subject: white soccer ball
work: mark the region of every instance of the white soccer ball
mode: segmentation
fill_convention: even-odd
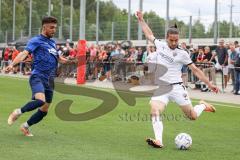
[[[177,148],[181,150],[186,150],[190,148],[192,144],[192,139],[190,135],[186,133],[181,133],[177,135],[175,139],[175,143]]]

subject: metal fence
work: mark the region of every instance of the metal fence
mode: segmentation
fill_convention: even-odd
[[[111,41],[127,40],[128,21],[109,22],[105,22],[100,20],[99,27],[99,41],[106,41],[113,40]],[[174,24],[177,18],[182,21],[180,23],[179,21],[180,38],[186,39],[193,38],[214,38],[213,31],[203,33],[198,30],[194,26],[198,21],[202,22],[209,21],[209,19],[203,18],[199,19],[199,17],[195,16],[192,17],[192,25],[190,25],[190,16],[185,16],[181,17],[174,18],[170,20],[170,24]],[[13,36],[15,40],[22,38],[20,37],[33,36],[38,34],[41,32],[41,28],[32,28],[29,34],[28,28],[16,29],[14,37],[12,28],[8,28],[8,30],[0,31],[0,43],[10,42],[13,41]],[[165,34],[165,24],[160,22],[156,19],[145,19],[153,31],[156,37],[164,38]],[[91,41],[96,41],[96,24],[92,23],[86,23],[86,40]],[[55,36],[56,37],[62,39],[70,39],[70,25],[66,25],[62,27],[60,25]],[[130,40],[138,40],[138,23],[136,19],[131,19],[131,31]],[[72,30],[72,41],[77,41],[79,38],[79,25],[73,25]],[[224,28],[218,27],[218,38],[229,38],[229,32]],[[232,38],[240,38],[240,26],[233,28]],[[142,39],[145,39],[144,34]]]

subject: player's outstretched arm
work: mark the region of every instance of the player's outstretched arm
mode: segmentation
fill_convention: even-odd
[[[207,85],[208,85],[209,88],[216,93],[220,92],[219,91],[219,88],[211,83],[210,82],[207,77],[206,77],[202,71],[193,64],[191,64],[187,66],[192,70],[192,71],[194,74],[195,75],[203,82]]]
[[[13,66],[14,66],[19,63],[21,62],[28,56],[29,52],[27,50],[23,50],[25,51],[20,52],[9,66],[5,68],[5,72],[8,72],[12,70]]]
[[[136,14],[137,19],[138,17],[138,21],[140,25],[141,26],[144,33],[147,39],[150,40],[153,44],[153,42],[155,38],[152,31],[148,25],[145,21],[143,17],[143,15],[141,11],[137,11]]]

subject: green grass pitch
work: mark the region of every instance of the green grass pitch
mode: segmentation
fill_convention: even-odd
[[[0,77],[0,160],[81,160],[147,160],[160,160],[184,160],[188,159],[201,160],[210,160],[217,159],[235,160],[240,158],[239,148],[240,142],[240,105],[227,104],[233,107],[224,106],[216,105],[217,113],[203,113],[197,121],[190,121],[181,116],[181,111],[175,104],[171,103],[165,110],[164,129],[164,143],[165,147],[162,149],[155,149],[146,145],[145,140],[146,137],[153,137],[153,133],[151,123],[149,119],[149,98],[138,98],[136,106],[130,107],[120,99],[117,108],[107,114],[95,119],[83,122],[69,122],[60,120],[55,114],[55,107],[57,103],[64,99],[72,99],[74,102],[71,109],[73,113],[85,112],[92,109],[98,105],[102,101],[80,96],[74,96],[55,93],[53,103],[46,118],[40,123],[31,128],[35,137],[24,137],[19,130],[20,124],[27,120],[32,113],[26,113],[12,126],[7,126],[7,119],[10,112],[15,108],[20,107],[28,101],[31,95],[27,80],[12,78]],[[193,144],[190,150],[184,151],[176,150],[174,142],[175,136],[181,132],[185,132],[191,135],[193,140]],[[111,90],[106,90],[111,93],[117,96],[115,92]],[[193,100],[193,104],[198,103]]]

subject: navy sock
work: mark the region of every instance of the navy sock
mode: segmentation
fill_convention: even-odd
[[[38,110],[38,111],[32,115],[28,121],[27,122],[29,126],[31,126],[38,123],[39,122],[47,115],[47,112],[44,112],[39,109]]]
[[[31,101],[24,105],[21,109],[21,111],[22,113],[31,111],[37,108],[42,106],[42,104],[43,106],[45,102],[41,100],[37,99],[32,101]]]

